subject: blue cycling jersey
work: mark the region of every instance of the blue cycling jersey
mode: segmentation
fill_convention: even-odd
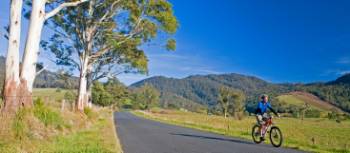
[[[267,108],[271,108],[271,106],[270,102],[266,102],[265,105],[263,101],[260,101],[258,105],[258,108],[256,109],[260,109],[260,113],[262,114],[266,113],[267,109]]]
[[[275,114],[274,109],[273,111],[270,103],[270,102],[263,103],[265,102],[261,101],[258,103],[258,105],[256,113],[258,114],[262,114],[266,113],[268,108],[274,112]]]

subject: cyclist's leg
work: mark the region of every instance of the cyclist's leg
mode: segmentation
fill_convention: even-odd
[[[263,130],[262,126],[263,126],[262,122],[263,122],[262,118],[263,119],[262,115],[258,114],[256,116],[257,122],[259,126],[260,137],[261,136],[262,136],[263,131],[261,130]]]
[[[265,139],[264,138],[266,133],[267,127],[266,125],[265,127],[266,120],[267,122],[268,115],[269,114],[265,113],[261,116],[261,122],[262,120],[261,124],[262,122],[261,128],[262,126],[261,138]]]

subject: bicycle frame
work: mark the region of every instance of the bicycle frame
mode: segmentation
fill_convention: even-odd
[[[269,117],[268,118],[265,122],[265,124],[261,125],[260,128],[260,132],[262,136],[265,136],[266,132],[270,129],[273,124],[272,117],[271,116]]]

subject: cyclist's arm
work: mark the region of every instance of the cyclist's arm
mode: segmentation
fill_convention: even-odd
[[[277,117],[278,115],[278,114],[276,110],[275,110],[270,106],[268,106],[269,110],[275,114]]]

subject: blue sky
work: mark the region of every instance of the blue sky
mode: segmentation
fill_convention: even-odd
[[[158,44],[144,47],[149,59],[149,76],[131,74],[119,76],[120,80],[127,84],[149,77],[159,75],[180,78],[195,74],[207,74],[238,73],[256,76],[272,82],[305,82],[326,81],[334,79],[345,73],[350,72],[350,1],[344,0],[269,0],[243,0],[200,1],[169,0],[173,3],[175,13],[180,23],[180,27],[175,36],[177,43],[177,49],[174,53],[166,51],[161,47],[162,43],[157,40]],[[9,0],[1,1],[0,10],[0,27],[8,23]],[[0,54],[5,55],[7,41],[0,37]],[[41,60],[48,64],[50,69],[54,70],[58,68],[46,61],[48,54],[43,52]],[[27,23],[24,23],[23,32],[26,32]],[[43,38],[47,37],[44,33]]]

